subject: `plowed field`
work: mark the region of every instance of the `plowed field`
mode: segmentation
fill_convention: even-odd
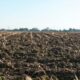
[[[26,79],[22,79],[20,77],[24,77],[22,76],[27,75],[29,76],[34,80],[76,80],[80,79],[80,33],[62,33],[58,32],[48,33],[38,33],[16,32],[0,32],[0,71],[1,79],[4,75],[5,79],[3,80],[28,80]]]

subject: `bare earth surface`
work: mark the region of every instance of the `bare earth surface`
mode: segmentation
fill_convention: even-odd
[[[80,33],[53,33],[32,33],[22,32],[24,33],[18,32],[0,32],[0,74],[1,78],[0,80],[30,80],[32,79],[28,79],[25,77],[24,79],[22,78],[26,75],[30,76],[33,80],[80,80]],[[3,78],[5,79],[2,79]]]

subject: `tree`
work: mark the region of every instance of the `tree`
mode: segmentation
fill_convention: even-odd
[[[50,30],[48,26],[47,28],[40,30],[43,32],[48,32]]]
[[[38,32],[41,31],[37,28],[33,28],[28,31],[34,32]]]

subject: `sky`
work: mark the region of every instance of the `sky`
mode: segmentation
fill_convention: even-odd
[[[80,29],[80,0],[0,0],[0,29],[4,28],[7,29],[22,28],[28,28],[30,29],[34,27],[34,28],[43,29],[47,27],[51,28],[52,29],[66,29],[73,28]]]

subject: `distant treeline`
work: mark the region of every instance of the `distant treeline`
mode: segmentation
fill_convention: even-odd
[[[16,32],[14,31],[25,32],[80,32],[80,29],[75,29],[69,28],[67,31],[66,29],[60,30],[51,29],[47,28],[40,30],[37,28],[27,29],[29,28],[21,28],[17,29],[0,29],[0,31],[12,31]]]

